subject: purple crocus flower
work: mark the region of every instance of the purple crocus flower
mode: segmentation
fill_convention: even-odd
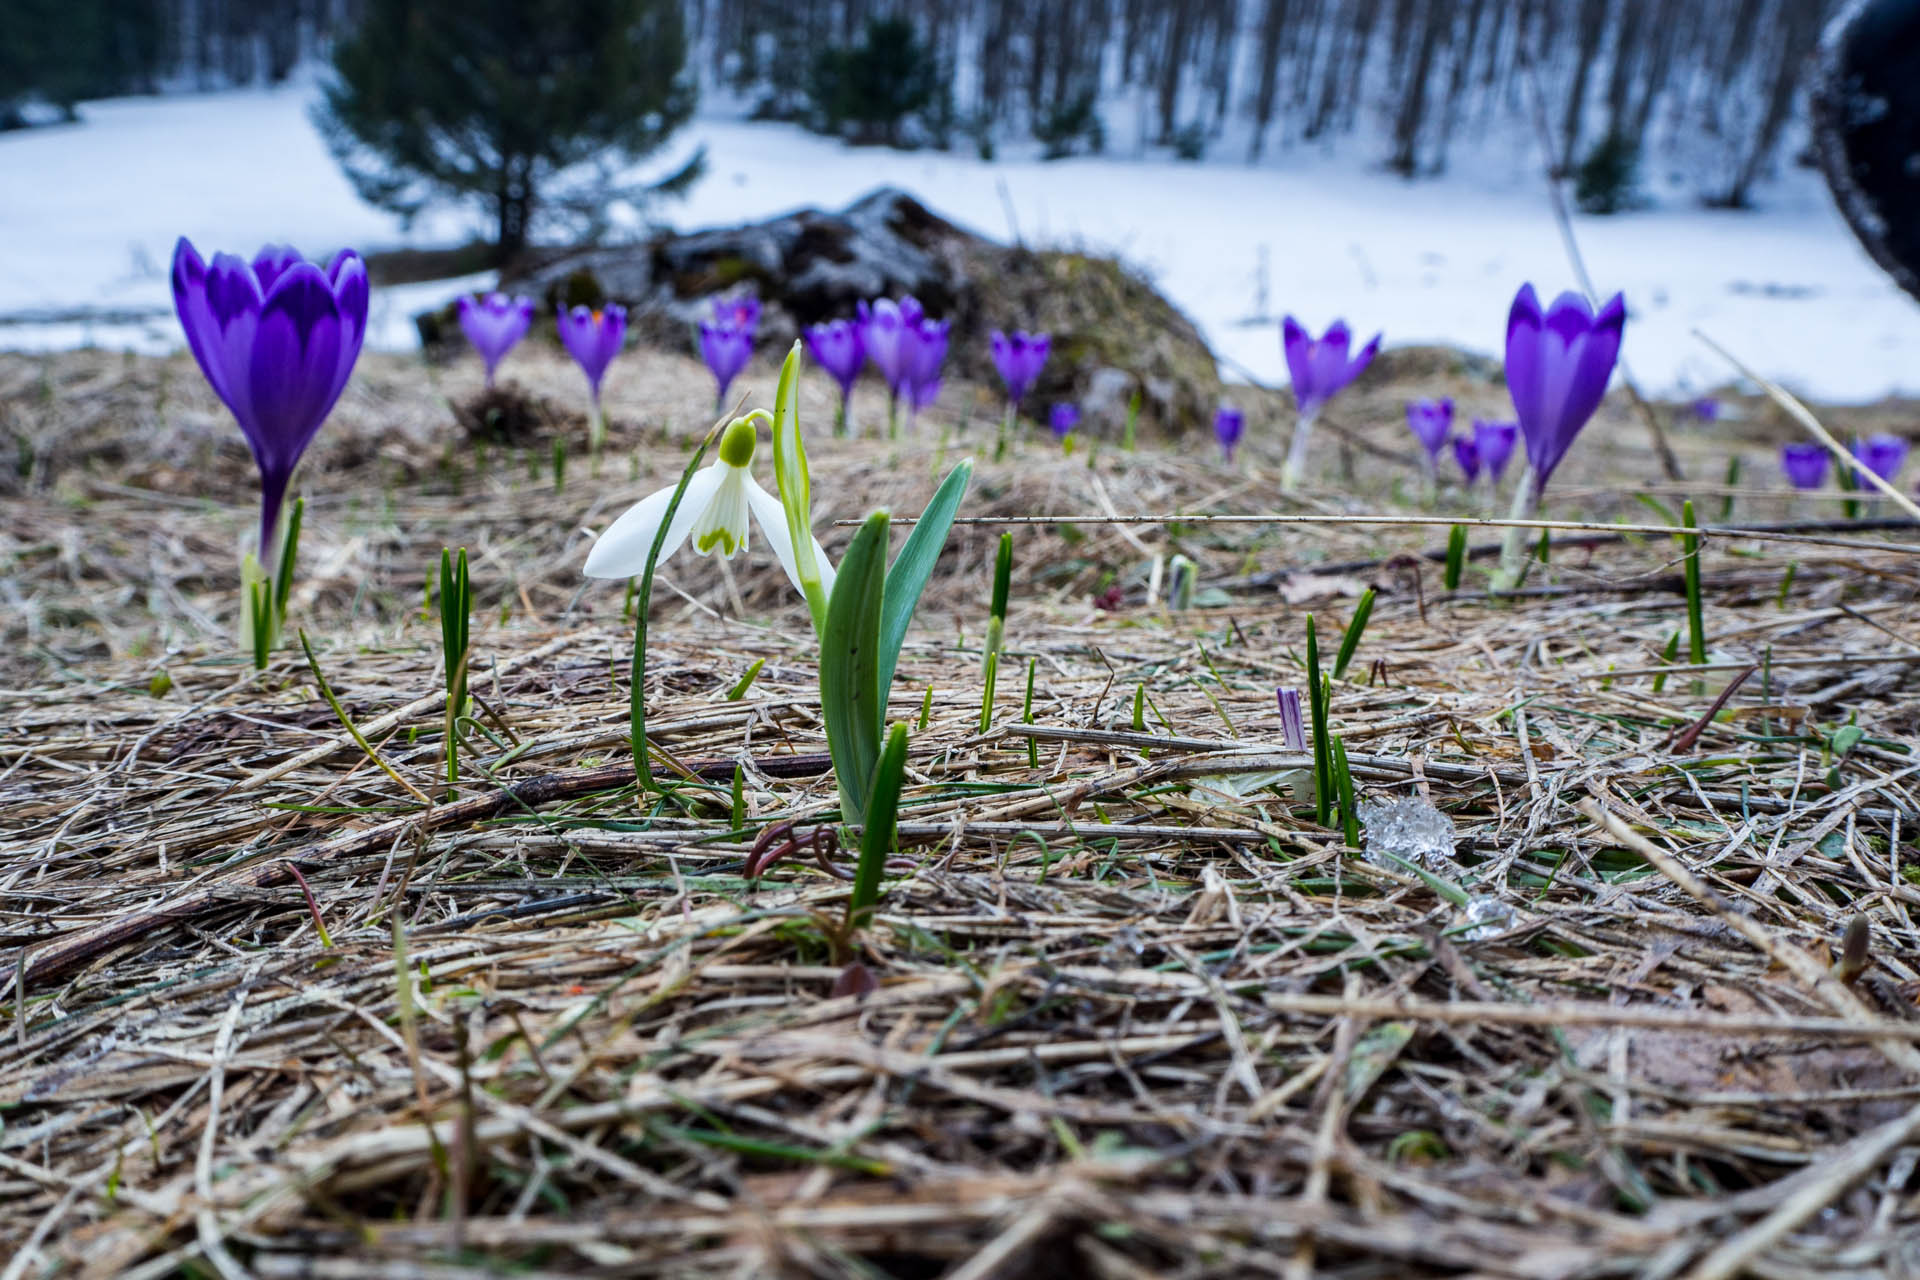
[[[904,345],[906,389],[912,413],[916,414],[937,399],[942,380],[942,366],[948,350],[951,320],[936,322],[923,317],[919,322],[912,342]]]
[[[1362,373],[1377,353],[1382,336],[1378,334],[1356,355],[1350,357],[1351,331],[1344,320],[1337,321],[1317,341],[1290,315],[1283,321],[1283,347],[1300,416],[1313,418],[1322,407]]]
[[[1429,468],[1436,464],[1440,452],[1446,443],[1452,428],[1454,405],[1451,397],[1437,400],[1421,399],[1408,402],[1406,409],[1408,426],[1426,452]]]
[[[757,338],[757,327],[761,312],[761,304],[758,298],[750,295],[724,299],[716,298],[713,303],[713,321],[716,325],[736,327],[745,331],[750,342]]]
[[[1050,355],[1051,334],[1017,331],[1010,336],[996,329],[990,337],[992,359],[1006,387],[1010,404],[1016,407],[1037,379]]]
[[[494,292],[482,297],[462,295],[456,304],[459,323],[467,339],[484,361],[487,387],[493,386],[497,364],[528,333],[535,308],[534,300],[526,297],[510,298],[502,292]]]
[[[1290,314],[1283,321],[1283,345],[1299,415],[1282,475],[1282,490],[1292,490],[1303,476],[1313,426],[1322,407],[1363,372],[1377,353],[1382,337],[1378,334],[1356,355],[1350,355],[1352,335],[1345,321],[1336,321],[1319,340],[1313,339]]]
[[[1868,469],[1884,481],[1892,482],[1904,464],[1909,448],[1909,442],[1902,437],[1879,433],[1855,441],[1850,452]]]
[[[866,352],[860,325],[841,319],[811,326],[805,330],[804,337],[810,355],[839,385],[842,395],[835,422],[836,435],[846,435],[851,392],[866,358]]]
[[[621,349],[626,329],[627,311],[620,304],[609,304],[600,310],[593,310],[583,305],[559,312],[556,317],[556,326],[563,343],[588,378],[596,411],[599,403],[601,384],[608,366]]]
[[[1303,717],[1300,690],[1292,688],[1279,688],[1277,692],[1278,709],[1281,721],[1283,743],[1288,750],[1300,752],[1309,750]]]
[[[751,359],[753,339],[751,332],[741,324],[737,314],[728,314],[727,318],[701,323],[699,327],[699,344],[702,357],[717,381],[717,400],[723,407],[729,385],[745,368]]]
[[[1596,313],[1580,294],[1563,293],[1543,312],[1531,283],[1521,287],[1510,309],[1505,350],[1505,374],[1531,468],[1531,481],[1517,488],[1511,517],[1518,522],[1533,516],[1550,477],[1601,402],[1618,357],[1626,314],[1623,298],[1618,293]],[[1526,567],[1525,526],[1509,527],[1492,585],[1495,591],[1509,591],[1521,581]]]
[[[1825,483],[1829,459],[1828,450],[1820,444],[1800,442],[1783,444],[1780,451],[1781,467],[1791,484],[1797,489],[1808,490],[1820,488]]]
[[[1722,405],[1718,399],[1709,396],[1695,399],[1689,406],[1690,411],[1697,420],[1703,423],[1710,424],[1719,420],[1722,414]]]
[[[908,373],[924,313],[916,300],[909,296],[897,302],[885,298],[858,304],[859,325],[866,354],[880,373],[891,394],[897,398],[908,389]]]
[[[1477,481],[1482,465],[1478,446],[1474,438],[1462,435],[1451,440],[1455,458],[1470,487]]]
[[[251,262],[221,252],[207,265],[184,236],[177,243],[170,275],[175,304],[189,346],[211,386],[232,413],[248,443],[261,477],[260,563],[270,575],[277,555],[275,539],[282,504],[298,461],[344,390],[365,338],[369,299],[368,280],[362,259],[350,249],[338,253],[324,269],[285,246],[266,246]]]
[[[1514,451],[1520,432],[1518,424],[1513,422],[1497,422],[1476,418],[1472,425],[1474,446],[1481,466],[1488,478],[1490,484],[1497,484]]]
[[[1244,413],[1235,406],[1222,405],[1217,408],[1213,424],[1216,437],[1228,462],[1232,462],[1235,450],[1244,433]]]
[[[1537,497],[1601,402],[1617,360],[1626,313],[1622,295],[1616,294],[1596,314],[1584,297],[1570,291],[1562,294],[1543,312],[1531,283],[1520,289],[1509,313],[1505,366],[1509,390],[1533,472],[1533,487]]]
[[[832,321],[811,326],[805,332],[806,345],[811,358],[833,378],[840,387],[844,399],[849,396],[867,354],[859,326],[841,318]]]
[[[1058,402],[1052,406],[1049,421],[1050,429],[1057,439],[1064,441],[1077,427],[1080,421],[1080,411],[1077,405],[1071,402]]]

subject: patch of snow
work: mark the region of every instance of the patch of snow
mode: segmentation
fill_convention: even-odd
[[[1149,274],[1204,331],[1230,376],[1284,383],[1277,317],[1290,311],[1316,332],[1341,315],[1363,336],[1382,330],[1389,345],[1444,343],[1497,356],[1512,295],[1527,280],[1549,297],[1573,282],[1545,194],[1521,158],[1505,165],[1456,162],[1450,176],[1411,183],[1342,159],[1292,149],[1262,161],[1081,158],[1049,163],[1025,155],[988,164],[969,154],[854,148],[784,125],[702,117],[686,129],[652,171],[664,172],[703,144],[710,168],[685,202],[660,207],[658,216],[680,228],[754,220],[801,205],[840,206],[882,182],[909,188],[936,211],[999,238],[1117,253]],[[46,347],[85,341],[150,349],[166,331],[167,267],[175,237],[186,233],[204,253],[285,240],[318,257],[343,244],[365,249],[455,242],[482,228],[471,210],[431,214],[409,226],[361,201],[329,155],[310,117],[318,86],[306,79],[284,87],[85,104],[84,124],[0,135],[1,316],[36,310],[153,308],[157,323],[0,323],[0,347]],[[1624,292],[1630,308],[1624,358],[1650,393],[1684,395],[1729,381],[1731,371],[1691,335],[1699,327],[1759,370],[1821,400],[1865,400],[1920,387],[1920,311],[1860,251],[1810,174],[1796,169],[1765,191],[1760,212],[1733,213],[1678,207],[1575,220],[1582,248],[1599,288]],[[375,345],[404,349],[415,343],[410,312],[489,283],[486,277],[376,291]],[[1254,322],[1264,256],[1268,314]]]

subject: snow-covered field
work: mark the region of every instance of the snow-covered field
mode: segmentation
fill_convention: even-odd
[[[1225,157],[1194,165],[1159,159],[977,160],[970,155],[850,149],[788,126],[702,118],[676,141],[676,151],[707,145],[709,176],[662,216],[681,227],[748,220],[807,203],[835,207],[884,182],[908,187],[939,212],[992,235],[1045,242],[1115,251],[1146,271],[1200,324],[1229,367],[1283,382],[1276,317],[1290,311],[1315,329],[1342,315],[1364,336],[1381,329],[1390,344],[1445,342],[1493,354],[1501,343],[1506,305],[1523,280],[1555,293],[1573,278],[1531,160],[1523,157],[1415,184],[1296,151],[1254,168]],[[207,252],[288,240],[308,252],[449,242],[479,224],[456,212],[432,215],[409,228],[357,199],[308,118],[316,93],[310,81],[285,88],[87,104],[84,124],[0,135],[0,347],[43,348],[95,343],[153,349],[177,344],[164,274],[175,236],[186,234]],[[1653,392],[1682,393],[1726,382],[1730,371],[1691,335],[1698,327],[1761,370],[1823,400],[1869,400],[1894,391],[1920,392],[1920,307],[1891,287],[1852,241],[1812,174],[1795,171],[1762,192],[1760,213],[1719,213],[1679,207],[1577,221],[1578,236],[1598,286],[1625,293],[1631,308],[1625,354],[1636,376]],[[377,292],[372,340],[390,348],[412,344],[410,314],[471,281]],[[1264,260],[1269,321],[1254,325]]]

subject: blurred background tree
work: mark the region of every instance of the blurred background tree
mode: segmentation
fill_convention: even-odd
[[[701,154],[658,182],[634,182],[626,173],[659,148],[691,116],[698,94],[684,72],[686,40],[681,0],[366,0],[359,24],[333,49],[334,72],[317,118],[330,147],[364,199],[409,219],[434,204],[478,205],[493,224],[496,255],[505,262],[525,248],[539,225],[574,236],[603,231],[610,204],[623,200],[637,207],[688,186],[701,172]]]
[[[810,87],[812,101],[825,131],[838,133],[851,124],[854,140],[900,145],[902,124],[911,115],[927,116],[940,97],[936,65],[931,51],[919,38],[912,23],[900,18],[873,18],[867,21],[861,44],[848,46],[830,46],[819,51],[814,58]]]
[[[871,139],[940,146],[955,131],[989,157],[998,145],[1034,138],[1049,155],[1167,148],[1178,154],[1265,156],[1295,148],[1350,152],[1414,179],[1444,172],[1455,153],[1466,166],[1539,143],[1544,112],[1556,169],[1577,180],[1586,165],[1596,204],[1630,148],[1639,161],[1622,208],[1684,194],[1714,205],[1738,206],[1800,151],[1807,58],[1841,0],[1045,0],[659,0],[639,7],[664,38],[606,50],[609,58],[671,61],[656,84],[674,85],[683,55],[689,80],[762,117],[795,120]],[[272,83],[365,32],[367,56],[400,60],[422,42],[412,14],[448,54],[517,13],[543,15],[519,57],[535,63],[545,41],[592,22],[619,23],[606,4],[395,4],[380,0],[0,0],[0,126],[62,118],[82,98],[162,89]],[[532,217],[575,212],[590,227],[588,188],[578,201],[536,203]]]

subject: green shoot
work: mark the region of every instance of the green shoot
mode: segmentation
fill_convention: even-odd
[[[1457,590],[1462,579],[1466,558],[1468,539],[1468,528],[1463,525],[1453,525],[1449,534],[1444,573],[1444,585],[1449,592]]]
[[[983,654],[983,675],[991,668],[1003,645],[1005,617],[1008,603],[1012,552],[1012,533],[1003,533],[998,546],[990,602],[990,613]]]
[[[990,652],[987,656],[983,682],[983,690],[978,723],[978,732],[985,734],[990,728],[993,706],[996,694],[997,675],[1000,655],[996,652]]]
[[[859,924],[878,900],[880,881],[886,859],[896,845],[898,804],[904,780],[908,735],[904,725],[894,724],[876,764],[871,798],[865,814],[854,885],[849,904],[849,924]]]
[[[1136,428],[1142,407],[1142,394],[1140,389],[1136,387],[1130,398],[1122,436],[1121,447],[1124,452],[1133,453],[1136,448]]]
[[[1031,725],[1033,721],[1033,704],[1037,658],[1030,658],[1028,668],[1022,718],[1023,723]],[[1037,740],[1029,736],[1028,743],[1029,766],[1036,769],[1039,764]]]
[[[819,678],[823,718],[826,722],[829,747],[841,796],[843,821],[858,822],[868,809],[873,772],[880,754],[884,695],[878,680],[880,614],[886,585],[886,555],[890,518],[884,510],[869,515],[852,540],[835,580],[820,641]]]
[[[923,693],[923,700],[915,732],[925,732],[929,726],[933,697],[933,687],[929,684]]]
[[[440,575],[440,608],[446,693],[445,734],[446,780],[450,786],[458,782],[458,722],[466,708],[471,598],[466,550],[461,548],[456,559],[453,553],[443,547]]]
[[[1724,495],[1719,519],[1722,524],[1730,523],[1734,515],[1736,498],[1733,490],[1737,489],[1740,481],[1742,469],[1742,460],[1739,454],[1735,453],[1729,459],[1725,477],[1725,485],[1729,491]]]
[[[1331,755],[1328,742],[1328,688],[1321,674],[1317,636],[1314,615],[1309,613],[1306,618],[1306,657],[1312,727],[1316,794],[1316,821],[1324,826],[1329,822],[1333,791]]]
[[[1359,824],[1352,777],[1344,742],[1336,736],[1330,739],[1330,751],[1333,774],[1338,793],[1339,805],[1345,843],[1350,848],[1359,848]]]
[[[745,828],[746,814],[743,765],[736,762],[731,787],[729,817],[730,831],[741,831]]]
[[[1363,592],[1356,606],[1337,653],[1331,679],[1337,681],[1343,678],[1350,664],[1370,617],[1375,599],[1375,591],[1370,587]]]
[[[1700,570],[1700,554],[1701,540],[1698,534],[1690,532],[1681,535],[1680,539],[1685,553],[1684,572],[1688,619],[1690,661],[1697,666],[1707,663],[1707,654]],[[1689,531],[1696,528],[1693,506],[1690,500],[1682,503],[1682,522]],[[1704,690],[1704,682],[1695,681],[1695,692]]]
[[[557,494],[563,493],[565,488],[567,453],[565,437],[556,435],[552,443],[551,467],[553,491]]]
[[[729,690],[724,700],[735,701],[741,700],[750,689],[765,665],[765,657],[755,660],[743,675]]]
[[[1798,565],[1797,561],[1790,561],[1783,575],[1777,597],[1777,607],[1785,610],[1794,580],[1797,574]]]
[[[1680,638],[1680,633],[1677,629],[1670,636],[1663,650],[1662,657],[1662,662],[1671,666],[1677,657]],[[1661,673],[1655,676],[1653,683],[1653,692],[1657,694],[1663,691],[1667,678],[1665,673]]]

